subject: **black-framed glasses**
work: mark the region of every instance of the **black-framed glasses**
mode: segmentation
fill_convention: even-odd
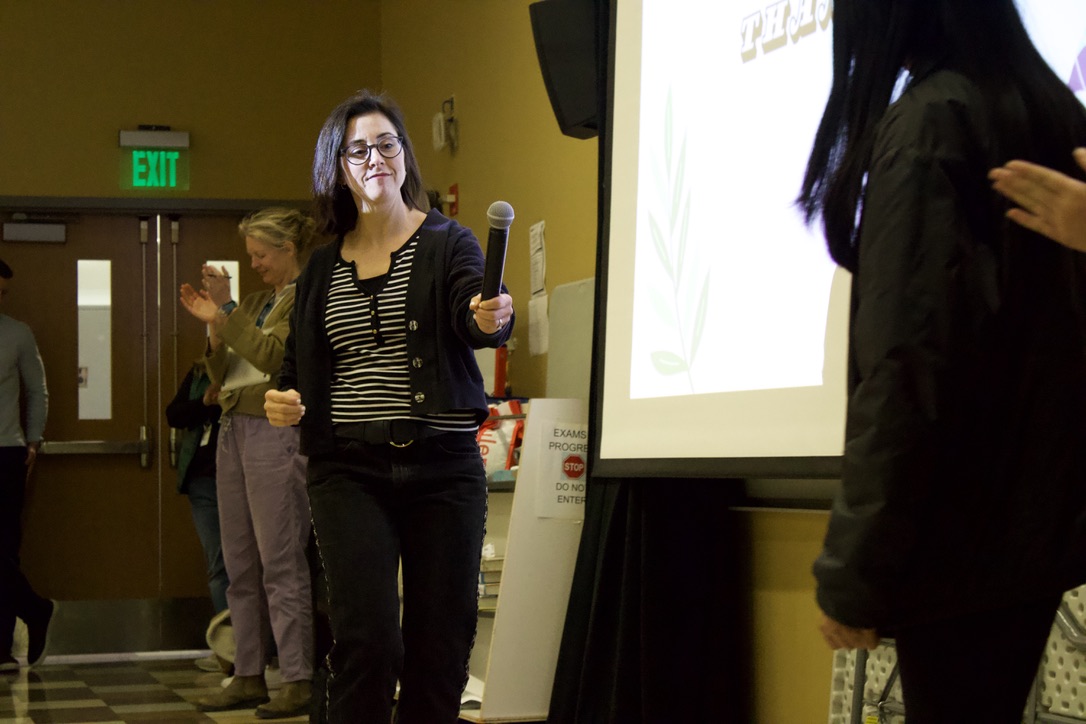
[[[356,165],[362,165],[368,161],[372,150],[376,149],[383,158],[390,159],[399,155],[403,149],[403,136],[387,136],[380,139],[374,144],[356,143],[340,151],[340,155],[346,157],[349,164]]]

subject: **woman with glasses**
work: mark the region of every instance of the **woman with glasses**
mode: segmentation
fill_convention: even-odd
[[[840,493],[834,504],[822,553],[814,564],[823,635],[833,648],[874,647],[882,635],[894,638],[909,724],[973,721],[995,724],[1019,722],[1063,591],[1086,581],[1086,256],[1036,237],[1004,219],[1005,203],[988,187],[987,172],[1016,156],[1072,173],[1072,149],[1086,141],[1086,111],[1033,47],[1012,0],[836,0],[834,8],[834,79],[799,198],[810,220],[820,216],[832,257],[853,273],[848,414]]]
[[[341,103],[326,120],[316,144],[313,175],[320,228],[337,239],[315,252],[299,281],[278,391],[267,392],[265,408],[273,425],[300,425],[302,450],[309,456],[308,485],[313,521],[328,588],[328,612],[334,643],[328,658],[327,713],[330,722],[389,722],[398,680],[400,690],[396,713],[399,724],[456,723],[477,621],[477,584],[486,510],[486,479],[475,434],[488,409],[474,348],[500,346],[508,339],[514,320],[510,295],[479,299],[485,259],[472,232],[427,206],[421,177],[400,110],[386,97],[362,91]],[[402,564],[402,620],[397,578]]]
[[[181,287],[181,302],[192,315],[209,326],[208,349],[205,360],[211,382],[221,386],[218,399],[222,412],[216,459],[218,503],[223,554],[229,579],[227,599],[236,646],[233,678],[227,687],[196,702],[203,712],[255,707],[259,718],[294,717],[310,708],[313,665],[313,629],[310,576],[306,550],[311,525],[305,491],[305,459],[298,454],[298,430],[272,427],[263,414],[264,392],[272,387],[282,361],[294,297],[294,282],[314,234],[315,220],[298,210],[272,207],[248,215],[238,226],[253,267],[269,289],[247,295],[238,305],[231,300],[229,279],[223,270],[205,264],[201,292],[186,284]],[[264,670],[275,653],[284,684],[269,703]]]

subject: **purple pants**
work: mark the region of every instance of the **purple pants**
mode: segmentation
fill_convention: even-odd
[[[298,453],[298,429],[273,427],[265,418],[236,414],[223,417],[217,452],[217,489],[223,554],[230,583],[227,594],[236,646],[235,673],[241,676],[261,675],[273,652],[269,651],[269,628],[275,640],[282,679],[287,682],[312,679],[313,663],[313,630],[310,577],[306,549],[311,523],[305,484],[306,458]]]

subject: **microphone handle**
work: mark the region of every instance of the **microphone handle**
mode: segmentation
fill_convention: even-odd
[[[487,300],[498,296],[501,288],[508,238],[508,229],[491,228],[489,232],[481,296],[481,300]]]

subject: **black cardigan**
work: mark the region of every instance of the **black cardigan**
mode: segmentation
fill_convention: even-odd
[[[466,409],[475,410],[479,423],[489,414],[482,380],[473,349],[500,346],[508,340],[514,324],[513,318],[493,336],[479,331],[468,306],[471,298],[480,292],[485,261],[479,243],[470,230],[432,210],[417,232],[418,242],[409,279],[404,322],[407,334],[412,416]],[[278,384],[280,390],[297,389],[307,410],[301,422],[301,452],[309,456],[334,452],[331,406],[332,352],[325,325],[325,312],[333,269],[342,247],[342,238],[315,250],[297,282],[291,324]]]
[[[887,111],[877,134],[862,211],[850,333],[850,389],[841,493],[835,502],[822,554],[814,566],[820,608],[839,622],[892,634],[897,626],[1053,596],[1086,580],[1086,257],[1014,226],[1003,218],[1003,203],[988,185],[987,170],[1006,162],[978,89],[963,75],[943,69],[919,80]]]

